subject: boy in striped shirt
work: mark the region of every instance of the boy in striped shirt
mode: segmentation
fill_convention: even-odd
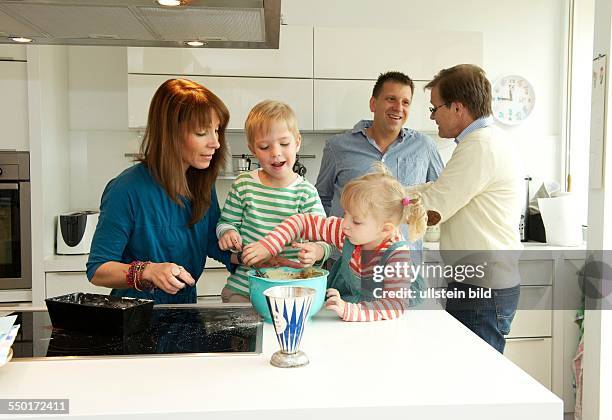
[[[408,269],[412,265],[408,244],[402,237],[398,226],[403,223],[408,223],[410,239],[414,241],[422,236],[426,227],[427,217],[418,194],[408,195],[407,191],[382,163],[375,162],[375,172],[358,178],[346,184],[341,195],[341,204],[345,212],[344,218],[319,216],[314,214],[296,214],[285,221],[264,238],[245,247],[242,258],[245,264],[254,264],[262,262],[279,253],[283,247],[299,238],[327,242],[342,251],[342,257],[336,262],[329,275],[326,308],[334,310],[344,321],[371,321],[393,319],[403,315],[410,303],[419,301],[419,292],[424,288],[424,280],[419,276],[415,279],[413,270]]]
[[[250,112],[245,123],[245,129],[249,149],[259,161],[260,168],[240,175],[233,184],[224,205],[217,227],[220,249],[241,251],[244,245],[258,241],[270,232],[287,217],[297,213],[311,213],[325,216],[324,211],[316,189],[311,183],[292,171],[301,142],[301,138],[293,110],[286,104],[276,101],[266,100],[256,105]],[[279,250],[280,256],[308,266],[318,262],[323,263],[332,248],[324,243],[306,243],[300,249],[288,247]],[[249,286],[247,272],[251,268],[241,264],[229,277],[221,295],[223,302],[249,302]]]

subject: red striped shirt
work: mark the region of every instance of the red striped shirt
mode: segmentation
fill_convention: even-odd
[[[288,218],[260,241],[273,255],[277,255],[284,247],[299,238],[314,241],[323,241],[342,250],[346,238],[341,229],[343,219],[336,217],[326,217],[310,214],[297,214]],[[396,318],[404,314],[408,306],[408,297],[386,297],[367,302],[351,303],[347,302],[342,319],[346,321],[376,321]],[[369,261],[363,263],[361,246],[357,245],[352,253],[349,265],[351,272],[361,278],[371,278],[374,273],[374,268],[390,245],[402,239],[400,232],[378,245]],[[399,274],[384,277],[380,293],[384,295],[406,292],[410,289],[411,277]],[[409,267],[411,263],[410,252],[406,246],[396,248],[386,262],[386,266],[401,264]]]

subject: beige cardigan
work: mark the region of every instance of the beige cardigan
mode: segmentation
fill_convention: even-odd
[[[441,219],[440,247],[445,264],[455,264],[468,261],[477,262],[487,261],[488,268],[486,278],[469,280],[465,282],[495,288],[502,288],[516,285],[520,281],[516,264],[522,246],[519,236],[522,191],[521,180],[524,176],[520,171],[521,166],[516,153],[517,147],[504,132],[495,126],[489,126],[475,130],[459,142],[450,159],[437,181],[418,187],[422,194],[425,209],[439,212]],[[474,252],[462,252],[480,250],[478,257],[466,259],[466,255],[475,256]]]

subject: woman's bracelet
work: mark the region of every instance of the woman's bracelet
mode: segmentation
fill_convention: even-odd
[[[146,266],[150,264],[150,261],[143,262],[137,260],[130,263],[128,270],[126,274],[126,282],[129,288],[133,288],[138,291],[148,291],[154,289],[153,284],[149,281],[143,279],[142,275]]]

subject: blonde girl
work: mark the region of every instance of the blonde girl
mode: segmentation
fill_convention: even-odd
[[[341,196],[341,204],[345,212],[344,218],[327,217],[311,214],[297,214],[288,218],[264,238],[245,247],[242,256],[244,263],[250,265],[264,261],[277,254],[287,245],[299,238],[326,242],[338,248],[342,253],[342,258],[337,261],[329,274],[326,307],[335,311],[344,321],[371,321],[397,318],[405,312],[411,299],[418,299],[418,290],[423,287],[423,279],[412,279],[411,261],[409,248],[399,229],[401,224],[408,223],[409,236],[411,241],[421,238],[426,228],[427,217],[418,193],[409,193],[381,162],[376,162],[372,172],[347,183]],[[293,243],[293,247],[300,248],[303,244]]]

